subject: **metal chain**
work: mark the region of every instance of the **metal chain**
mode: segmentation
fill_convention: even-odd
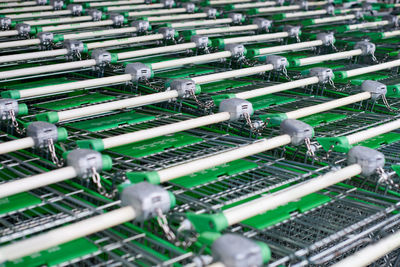
[[[9,114],[11,121],[13,129],[14,127],[16,131],[16,132],[21,135],[24,134],[25,130],[23,128],[22,131],[19,127],[18,120],[17,122],[16,116],[14,110],[9,110]]]
[[[268,124],[268,122],[263,122],[260,127],[256,127],[254,123],[251,121],[250,114],[248,113],[244,113],[244,117],[246,121],[246,122],[249,126],[252,133],[253,131],[256,135],[260,135],[267,126]]]
[[[333,151],[334,145],[331,145],[330,149],[329,149],[324,157],[319,157],[315,155],[315,148],[314,150],[311,144],[311,140],[308,138],[304,139],[307,150],[306,154],[310,156],[315,160],[325,160],[329,159],[330,155]]]
[[[371,58],[373,62],[378,63],[379,63],[379,62],[376,57],[374,53],[371,53]]]
[[[395,188],[400,189],[400,185],[395,183],[390,177],[384,170],[382,167],[378,167],[380,168],[377,168],[377,172],[380,178],[379,177],[378,183],[385,183],[389,185],[390,187],[394,187]]]
[[[176,240],[176,236],[169,226],[168,223],[166,216],[163,214],[161,209],[159,208],[156,209],[157,216],[156,218],[159,225],[162,229],[165,234],[167,239],[170,241],[174,241]]]
[[[163,88],[161,87],[157,87],[151,84],[151,83],[148,79],[144,79],[142,80],[144,84],[145,85],[149,87],[155,91],[157,92],[161,92]]]
[[[299,35],[296,34],[295,38],[297,43],[301,42]]]
[[[57,157],[55,148],[53,140],[50,137],[47,141],[48,148],[50,153],[52,162],[58,167],[60,167],[64,165],[64,160]]]
[[[98,192],[99,193],[104,196],[108,198],[114,198],[117,193],[117,189],[112,190],[109,194],[102,185],[101,183],[101,179],[100,175],[97,171],[95,167],[94,166],[91,168],[92,176],[92,182],[96,184]]]
[[[203,108],[205,109],[209,109],[215,106],[214,102],[211,100],[203,102],[198,99],[194,92],[194,91],[191,90],[190,93],[190,95],[195,101],[198,106]]]
[[[392,109],[387,99],[385,94],[383,94],[382,97],[383,102],[386,108],[391,112],[396,112],[396,110]]]
[[[288,76],[288,72],[287,71],[286,66],[283,66],[282,68],[282,72],[286,79],[289,79],[287,80],[292,81],[292,79]]]

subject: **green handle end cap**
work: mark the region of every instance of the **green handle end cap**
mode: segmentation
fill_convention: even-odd
[[[229,226],[228,222],[224,214],[220,213],[214,214],[200,214],[188,213],[187,216],[188,220],[191,222],[195,229],[198,233],[209,232],[219,232],[225,229]]]
[[[18,114],[17,114],[18,116],[27,115],[28,113],[28,108],[26,104],[18,104]]]
[[[58,128],[57,129],[57,141],[66,141],[68,137],[68,133],[66,129],[62,127]]]
[[[137,183],[141,182],[146,181],[152,184],[156,184],[154,185],[160,184],[160,178],[157,171],[151,171],[147,172],[127,172],[126,175],[129,180],[133,183]]]
[[[102,155],[102,169],[103,171],[107,171],[111,170],[112,166],[112,158],[108,155]]]
[[[10,91],[5,91],[1,92],[1,97],[3,98],[20,99],[20,94],[18,90],[8,90]]]
[[[36,117],[37,120],[40,121],[46,121],[50,123],[55,123],[59,121],[58,113],[56,112],[47,112],[45,113],[37,114]]]

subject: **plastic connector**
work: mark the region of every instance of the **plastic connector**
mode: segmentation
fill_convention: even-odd
[[[125,19],[123,15],[116,13],[112,13],[110,14],[109,15],[109,19],[113,21],[113,26],[116,27],[120,27],[125,23]]]
[[[390,27],[398,27],[400,23],[400,18],[396,15],[386,15],[381,19],[388,21],[389,21],[389,25],[386,26]]]
[[[95,59],[97,67],[98,66],[102,65],[103,66],[111,63],[112,58],[111,53],[103,49],[96,49],[92,51],[91,56],[92,59]]]
[[[48,46],[53,43],[54,38],[54,34],[51,32],[41,32],[37,34],[37,38],[40,40],[40,44],[43,46]]]
[[[47,4],[47,0],[36,0],[36,4],[39,5],[46,5]]]
[[[246,113],[248,117],[249,116],[253,115],[254,111],[252,104],[252,103],[246,100],[238,98],[233,98],[229,99],[226,99],[221,101],[219,105],[219,112],[228,112],[230,115],[230,121],[236,121],[245,119]]]
[[[308,10],[309,8],[309,2],[305,0],[301,0],[300,2],[299,0],[299,5],[302,10]]]
[[[314,132],[313,128],[309,125],[301,121],[293,119],[285,119],[280,125],[280,131],[282,134],[286,134],[290,136],[291,138],[291,144],[296,146],[300,145],[304,143],[305,139],[310,139],[314,136]]]
[[[110,170],[112,166],[112,162],[110,157],[106,155],[102,155],[102,154],[96,151],[87,149],[76,149],[66,153],[67,165],[74,167],[75,171],[77,172],[77,176],[85,179],[90,178],[93,173],[93,168],[98,172],[104,170]]]
[[[87,14],[92,17],[92,21],[100,21],[102,18],[103,14],[101,10],[95,9],[88,9],[90,10],[86,10]]]
[[[185,8],[187,13],[194,13],[196,10],[196,5],[193,3],[184,3],[183,2],[182,7]]]
[[[12,118],[12,112],[15,116],[18,115],[23,115],[27,114],[27,108],[26,104],[18,104],[17,100],[13,99],[12,99],[2,98],[4,99],[0,99],[0,120],[8,120]]]
[[[158,33],[162,34],[164,39],[166,40],[170,40],[174,39],[175,35],[175,29],[168,27],[162,27],[158,29]]]
[[[316,39],[322,41],[322,42],[324,46],[330,46],[334,45],[335,41],[335,38],[333,33],[318,33],[316,37]]]
[[[376,48],[375,44],[372,43],[368,41],[359,41],[354,45],[354,49],[360,49],[362,51],[362,55],[364,56],[369,55],[374,55]]]
[[[145,20],[136,20],[138,21],[133,21],[131,24],[131,26],[136,28],[138,33],[143,33],[147,32],[150,28],[150,24],[149,21]]]
[[[361,146],[353,146],[350,150],[347,155],[348,164],[359,164],[362,169],[362,175],[366,176],[370,176],[376,173],[378,168],[383,168],[385,164],[385,159],[384,154],[380,152],[370,148]]]
[[[332,79],[333,81],[334,75],[332,70],[333,69],[320,67],[310,68],[309,75],[310,77],[314,77],[312,76],[318,77],[319,81],[319,83],[325,84],[330,82]]]
[[[16,25],[16,29],[18,33],[19,36],[24,37],[28,37],[30,34],[32,29],[30,25],[25,23],[19,23],[17,24]]]
[[[38,122],[33,122],[28,125],[27,130],[27,136],[31,137],[34,141],[34,146],[39,148],[43,148],[48,146],[48,140],[50,139],[54,142],[65,140],[67,136],[65,128],[59,129],[53,124],[46,122],[40,121],[36,121]]]
[[[141,222],[148,220],[157,216],[161,213],[163,214],[167,213],[170,209],[174,207],[176,202],[173,194],[163,188],[162,187],[145,182],[142,182],[137,184],[124,186],[121,193],[121,206],[130,206],[135,210],[136,214],[135,220]]]
[[[202,49],[204,49],[208,47],[209,42],[209,38],[206,36],[198,35],[194,35],[190,37],[191,42],[195,43],[197,48]]]
[[[269,247],[265,244],[260,242],[255,242],[244,237],[240,235],[234,234],[225,234],[217,239],[212,245],[212,254],[214,262],[221,262],[224,266],[237,267],[244,267],[263,266],[263,263],[270,260],[271,254]]]
[[[298,37],[300,36],[301,32],[301,28],[302,27],[298,26],[287,25],[283,27],[283,31],[287,32],[289,37],[299,38]]]
[[[327,5],[325,8],[326,11],[328,15],[335,15],[335,7],[332,5]]]
[[[174,90],[177,91],[179,99],[180,98],[187,98],[192,96],[193,95],[200,93],[201,88],[197,85],[196,85],[194,81],[189,79],[174,79],[169,83],[170,90]]]
[[[240,58],[244,57],[246,53],[246,49],[245,49],[244,45],[240,44],[227,44],[224,49],[231,52],[231,57],[234,58]]]
[[[67,9],[71,11],[72,15],[77,16],[81,14],[82,14],[83,10],[83,6],[78,4],[69,4],[67,7]]]
[[[8,30],[10,29],[12,25],[12,21],[11,18],[6,17],[2,17],[1,19],[0,17],[0,30]]]
[[[68,51],[68,55],[73,55],[82,53],[84,50],[84,45],[82,41],[78,40],[65,40],[63,44],[64,48],[66,48]]]
[[[207,18],[211,19],[215,19],[216,18],[218,14],[217,9],[209,7],[206,7],[202,9],[203,12],[207,14]]]
[[[50,5],[53,6],[54,11],[55,10],[60,10],[62,9],[64,5],[64,1],[60,0],[50,0]]]
[[[281,71],[285,69],[289,64],[287,58],[286,58],[282,56],[274,55],[270,55],[266,57],[266,63],[269,64],[273,65],[274,70],[277,71]]]
[[[240,24],[244,21],[244,17],[243,14],[239,13],[229,13],[227,16],[227,17],[232,19],[232,24]]]
[[[272,26],[272,22],[273,21],[262,18],[254,18],[252,21],[252,23],[257,25],[258,27],[258,31],[263,32],[268,32],[269,30]]]
[[[135,82],[146,80],[150,79],[153,75],[153,73],[151,69],[148,65],[138,62],[134,62],[136,63],[131,63],[126,65],[125,69],[125,73],[128,74],[130,74],[132,77],[132,81]]]
[[[171,8],[175,6],[175,1],[173,0],[161,0],[160,3],[163,4],[164,8]]]
[[[371,99],[374,100],[386,95],[387,91],[387,86],[384,84],[376,81],[370,80],[365,80],[361,85],[361,90],[365,92],[370,92],[371,94]]]

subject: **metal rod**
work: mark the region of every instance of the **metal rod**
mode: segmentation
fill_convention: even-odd
[[[0,144],[0,154],[4,154],[19,150],[28,148],[33,147],[35,143],[34,142],[33,138],[29,137],[24,137],[26,138],[22,138],[14,140],[1,143]]]

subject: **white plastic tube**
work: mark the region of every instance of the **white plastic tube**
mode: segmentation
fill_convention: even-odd
[[[26,53],[9,55],[5,56],[0,56],[0,63],[4,63],[18,61],[34,59],[37,59],[50,57],[54,57],[68,54],[68,50],[66,49],[58,49],[54,50],[45,51]]]
[[[88,219],[58,228],[42,234],[10,244],[1,248],[0,249],[0,261],[12,261],[20,258],[70,241],[98,232],[135,219],[136,215],[134,209],[130,206],[126,206]]]
[[[287,13],[285,14],[285,18],[296,18],[300,17],[309,16],[322,15],[327,14],[327,11],[325,10],[315,10],[313,11],[295,12],[291,13]]]
[[[400,247],[400,231],[398,231],[385,237],[377,242],[362,249],[350,256],[331,266],[333,267],[363,267],[376,262],[382,257]]]
[[[59,16],[66,15],[70,15],[73,13],[69,10],[59,10],[55,11],[39,12],[26,13],[18,14],[7,14],[7,17],[13,19],[31,18],[40,17],[42,18],[45,17]]]
[[[260,2],[248,3],[238,4],[234,4],[234,9],[244,9],[255,8],[269,6],[275,6],[276,4],[276,2],[271,1],[267,1],[265,2]]]
[[[258,25],[254,24],[249,24],[251,25],[236,26],[228,27],[214,28],[206,29],[202,29],[196,30],[196,34],[200,35],[204,35],[222,33],[238,32],[243,31],[249,31],[258,30]]]
[[[222,5],[234,3],[245,3],[254,1],[252,0],[215,0],[211,0],[210,2],[209,0],[209,5]]]
[[[314,24],[321,24],[325,23],[341,21],[354,19],[357,17],[354,15],[345,15],[343,16],[338,16],[322,18],[313,19]]]
[[[40,6],[22,7],[10,8],[0,9],[0,14],[17,13],[28,12],[43,11],[52,10],[55,8],[52,6],[44,5],[46,6]]]
[[[208,267],[227,267],[221,262],[214,262],[216,263],[212,263],[208,265],[206,266]]]
[[[270,139],[263,139],[254,143],[249,145],[245,145],[231,150],[207,157],[192,161],[158,171],[159,178],[161,183],[180,177],[187,175],[223,164],[229,162],[243,158],[285,145],[289,144],[291,141],[291,137],[288,135],[279,135],[281,136],[274,137]]]
[[[162,8],[165,6],[162,4],[152,4],[150,5],[145,4],[141,5],[128,5],[112,6],[107,8],[107,10],[108,12],[124,10],[138,10],[149,9]]]
[[[276,46],[272,47],[262,48],[258,49],[260,55],[264,55],[274,53],[288,51],[301,49],[314,47],[323,45],[323,42],[320,40],[314,40],[316,41],[303,42],[286,45]]]
[[[126,27],[122,28],[105,30],[92,31],[76,33],[66,34],[64,36],[64,40],[73,39],[80,39],[91,38],[96,37],[113,35],[137,32],[137,28],[135,27]]]
[[[171,68],[185,65],[190,64],[202,64],[202,63],[214,61],[220,59],[231,57],[231,55],[232,55],[230,51],[224,51],[222,52],[212,53],[198,56],[188,57],[174,60],[160,61],[162,62],[153,63],[151,64],[152,68],[153,71],[161,69]]]
[[[157,22],[170,21],[183,20],[188,19],[203,18],[207,18],[208,15],[205,13],[196,13],[194,14],[185,14],[177,15],[163,16],[147,17],[147,20],[150,22]]]
[[[34,142],[33,138],[29,137],[24,137],[26,138],[22,138],[6,142],[0,143],[0,154],[5,154],[10,152],[17,151],[23,149],[29,148],[34,146]]]
[[[32,26],[42,25],[57,24],[72,23],[84,21],[91,21],[93,18],[90,16],[79,16],[75,17],[64,17],[47,19],[39,20],[35,20],[23,21],[23,23],[28,24]]]
[[[302,66],[319,63],[326,61],[333,60],[337,60],[349,58],[363,54],[361,49],[356,49],[354,50],[353,50],[341,52],[329,54],[324,55],[298,59],[300,65],[298,66]]]
[[[24,98],[44,95],[70,91],[98,86],[114,84],[128,81],[132,79],[131,74],[124,74],[122,75],[118,75],[107,77],[92,79],[74,82],[62,84],[52,85],[46,86],[27,89],[19,90],[20,98]]]
[[[78,175],[76,171],[73,167],[69,166],[55,170],[32,176],[15,180],[1,184],[0,185],[0,198],[8,197],[9,196],[23,192],[26,192],[33,189],[38,188],[70,179],[74,178]]]
[[[32,6],[37,4],[36,1],[26,1],[22,2],[1,2],[0,4],[0,8],[7,7],[15,7],[28,6]]]
[[[393,37],[398,36],[400,35],[400,30],[396,30],[396,31],[385,32],[383,33],[384,37],[383,38],[385,39]]]
[[[392,61],[391,61],[379,64],[361,68],[354,69],[346,71],[346,77],[348,77],[348,78],[364,74],[378,71],[400,66],[400,59]]]
[[[292,111],[286,113],[288,119],[296,119],[305,117],[310,115],[319,113],[336,108],[344,106],[365,100],[371,98],[371,93],[369,92],[363,92],[357,94],[330,101],[320,104],[299,109]]]
[[[400,119],[375,127],[362,131],[348,135],[346,136],[349,144],[351,145],[368,139],[377,136],[400,128]]]
[[[257,42],[275,39],[284,38],[289,36],[290,35],[286,32],[276,32],[278,33],[273,33],[256,35],[239,37],[232,38],[228,38],[224,39],[224,44],[241,43]]]
[[[152,55],[167,53],[172,52],[184,51],[188,49],[196,48],[196,44],[192,42],[190,43],[186,43],[175,45],[167,46],[163,46],[155,48],[151,48],[147,49],[133,51],[120,53],[117,54],[119,60],[138,57]]]
[[[279,84],[271,86],[243,92],[235,94],[236,98],[247,99],[265,95],[274,93],[288,90],[305,86],[318,83],[320,78],[316,77],[310,77],[308,78],[302,79],[284,83]]]
[[[83,68],[95,66],[97,62],[93,59],[90,60],[86,60],[64,63],[47,65],[43,66],[27,68],[0,72],[0,79],[6,79],[25,76],[41,74],[67,70]]]
[[[28,40],[23,40],[7,42],[0,42],[0,49],[7,48],[19,47],[23,46],[27,46],[36,45],[40,44],[40,40],[38,39],[26,39]],[[1,31],[0,33],[1,35]]]
[[[221,80],[225,79],[232,78],[247,76],[254,75],[259,73],[263,73],[267,71],[269,71],[273,69],[273,65],[271,64],[268,64],[264,65],[253,67],[246,68],[235,70],[224,72],[217,73],[201,76],[193,77],[192,80],[197,84],[203,84]]]
[[[225,24],[229,24],[233,22],[231,18],[225,18],[223,19],[218,19],[202,20],[182,22],[171,23],[171,27],[175,29],[180,28],[185,28],[203,26],[212,25]]]
[[[298,5],[291,5],[289,6],[284,6],[274,7],[262,8],[258,8],[258,13],[265,13],[280,12],[285,11],[298,10],[302,8]]]
[[[348,25],[348,30],[357,30],[361,29],[377,27],[384,26],[389,24],[389,21],[384,20],[384,21],[371,22],[356,24]]]
[[[174,91],[169,91],[136,97],[115,101],[80,108],[62,111],[58,112],[59,121],[64,121],[83,117],[92,115],[99,114],[111,111],[125,108],[134,107],[160,102],[168,100],[177,96],[176,91],[172,90]]]
[[[234,207],[226,210],[223,213],[228,222],[228,225],[233,225],[247,219],[286,204],[290,202],[295,201],[307,195],[315,192],[348,179],[361,173],[362,169],[360,165],[356,164],[353,164],[337,171],[333,171],[326,174],[287,188],[268,195],[243,204]]]
[[[135,37],[125,38],[98,42],[88,43],[86,45],[89,50],[98,48],[116,46],[127,44],[130,44],[144,42],[149,41],[160,40],[164,39],[162,34],[150,34],[152,35],[147,35]]]
[[[10,30],[6,31],[0,31],[0,37],[3,37],[14,36],[18,35],[18,31],[14,30]]]
[[[157,15],[173,14],[182,13],[186,13],[186,9],[184,8],[172,8],[170,9],[163,9],[153,10],[149,10],[134,12],[129,12],[128,15],[130,17],[150,16]]]
[[[102,20],[104,21],[89,22],[79,23],[60,25],[52,26],[48,26],[42,27],[43,32],[52,32],[66,30],[78,29],[85,28],[98,27],[114,25],[112,20]]]
[[[152,138],[183,131],[196,128],[229,120],[231,115],[227,112],[221,112],[212,115],[204,116],[179,122],[139,131],[134,132],[115,136],[103,139],[104,149],[107,149],[124,145]]]
[[[90,7],[99,7],[106,6],[123,5],[140,4],[146,2],[143,0],[124,0],[122,1],[106,1],[96,2],[90,3]],[[89,2],[91,1],[79,0],[75,0],[74,3],[83,2]],[[97,1],[99,0],[95,0]]]

